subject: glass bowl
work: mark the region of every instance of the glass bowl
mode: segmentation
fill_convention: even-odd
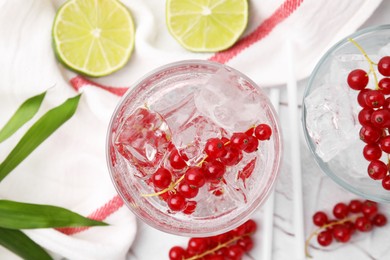
[[[302,120],[305,137],[310,150],[321,169],[337,183],[346,189],[364,198],[379,202],[390,202],[390,192],[384,189],[380,180],[374,180],[369,177],[367,168],[369,164],[363,155],[364,142],[360,140],[359,135],[361,126],[358,119],[358,113],[362,109],[357,102],[358,91],[351,89],[347,84],[347,77],[350,71],[357,69],[369,70],[369,63],[355,44],[348,39],[352,39],[361,46],[371,60],[377,63],[381,56],[390,56],[390,24],[361,30],[351,35],[342,40],[329,49],[317,64],[311,75],[304,93],[303,104],[303,115]],[[373,73],[369,73],[368,88],[375,88]],[[383,153],[381,160],[387,164],[388,160],[387,154]],[[375,65],[375,72],[379,79],[384,77],[378,73]]]
[[[212,62],[196,60],[187,60],[166,65],[146,75],[125,94],[114,112],[109,126],[107,140],[107,161],[112,180],[118,192],[126,204],[138,218],[156,229],[177,235],[202,237],[225,232],[245,222],[260,204],[265,201],[278,174],[281,157],[281,140],[279,127],[275,112],[267,97],[257,85],[243,74],[227,66]],[[158,186],[152,177],[159,167],[163,167],[171,172],[172,179],[171,184],[176,183],[175,190],[184,181],[181,177],[189,167],[203,166],[211,161],[205,157],[204,148],[206,141],[212,138],[230,137],[234,132],[243,132],[259,124],[268,124],[273,131],[269,140],[261,141],[257,151],[250,153],[243,152],[243,158],[238,164],[226,167],[226,171],[221,178],[209,180],[200,188],[196,197],[186,200],[184,209],[177,209],[167,206],[167,199],[176,194],[173,190],[168,191]],[[186,165],[183,170],[173,168],[170,159],[176,149],[186,161]]]

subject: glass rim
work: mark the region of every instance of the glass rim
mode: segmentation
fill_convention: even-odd
[[[113,170],[110,161],[110,149],[113,135],[111,130],[115,120],[123,104],[132,93],[137,91],[137,87],[141,85],[144,81],[165,70],[188,65],[205,65],[217,68],[227,68],[235,74],[243,78],[247,81],[254,87],[262,93],[267,102],[268,113],[272,119],[274,126],[277,130],[278,135],[275,140],[276,151],[273,160],[272,158],[273,164],[270,175],[266,180],[266,185],[264,190],[255,197],[253,202],[249,204],[248,208],[241,212],[232,219],[242,219],[236,221],[235,226],[233,228],[241,224],[246,220],[266,201],[275,185],[276,180],[280,173],[283,151],[282,136],[279,118],[272,104],[262,88],[247,76],[241,72],[227,65],[216,62],[204,60],[191,59],[189,60],[183,60],[170,63],[164,65],[156,68],[145,74],[130,87],[118,102],[111,116],[107,129],[105,148],[106,152],[106,161],[108,170],[111,180],[114,185],[115,189],[129,210],[141,220],[150,226],[164,232],[182,236],[207,236],[222,233],[218,230],[210,233],[200,232],[182,232],[178,233],[173,230],[162,227],[153,222],[153,217],[147,218],[132,208],[127,200],[118,187],[114,178]],[[230,230],[232,227],[226,228],[222,231]]]

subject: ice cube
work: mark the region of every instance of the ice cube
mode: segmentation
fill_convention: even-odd
[[[136,175],[140,177],[144,177],[154,172],[158,168],[162,161],[170,143],[171,133],[165,121],[159,114],[144,108],[137,108],[129,117],[125,118],[118,130],[117,137],[115,141],[115,146],[117,150],[125,159],[139,171]]]
[[[226,136],[225,130],[215,124],[208,118],[195,113],[194,117],[192,118],[178,129],[173,130],[174,132],[172,139],[173,144],[183,153],[189,158],[188,162],[191,164],[195,164],[205,157],[203,152],[205,144],[209,138],[219,137]]]
[[[204,116],[208,117],[219,126],[229,131],[238,131],[246,129],[255,123],[258,118],[257,111],[262,111],[262,103],[259,99],[259,95],[254,95],[252,89],[246,88],[239,84],[240,80],[231,77],[235,77],[232,72],[227,69],[221,69],[213,75],[210,78],[203,87],[196,92],[194,98],[196,107]]]
[[[311,92],[305,99],[306,113],[306,125],[308,132],[316,146],[316,153],[326,162],[330,160],[337,155],[341,151],[350,146],[353,142],[359,138],[359,133],[360,125],[357,118],[358,111],[356,98],[358,92],[352,90],[345,85],[334,85],[324,84]]]

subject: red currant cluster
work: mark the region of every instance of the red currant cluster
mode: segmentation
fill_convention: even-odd
[[[151,175],[149,182],[153,184],[156,193],[143,195],[146,196],[152,196],[159,195],[161,199],[165,201],[170,209],[175,212],[180,211],[186,214],[192,214],[195,210],[198,203],[194,200],[190,200],[197,196],[199,189],[207,183],[212,184],[224,182],[223,177],[226,171],[226,167],[235,165],[239,163],[243,157],[243,152],[248,153],[254,152],[258,149],[259,141],[267,140],[271,137],[272,131],[269,125],[265,124],[259,124],[245,132],[233,134],[230,139],[225,137],[219,138],[211,138],[207,140],[204,149],[205,156],[197,165],[191,166],[187,165],[188,158],[180,153],[176,148],[172,148],[167,158],[168,162]],[[224,194],[222,189],[213,189],[212,193],[217,196]],[[245,176],[249,177],[247,172]]]
[[[316,212],[313,216],[313,223],[320,228],[312,233],[306,242],[306,254],[309,256],[307,251],[310,239],[317,235],[317,241],[320,246],[329,246],[334,239],[338,242],[347,243],[356,230],[363,232],[367,232],[372,230],[374,226],[379,227],[386,225],[387,221],[387,217],[378,211],[378,204],[375,202],[367,200],[363,202],[359,200],[351,200],[349,204],[341,203],[337,203],[333,208],[333,214],[336,219],[329,219],[326,213],[322,211]]]
[[[366,144],[363,150],[363,157],[370,162],[367,170],[370,177],[375,180],[382,180],[382,185],[386,190],[390,190],[389,159],[387,157],[387,163],[381,161],[382,153],[390,154],[390,135],[389,131],[390,125],[390,95],[390,62],[390,56],[385,56],[380,59],[377,65],[378,72],[384,77],[378,81],[374,68],[375,63],[372,62],[365,53],[364,53],[370,65],[370,72],[374,73],[375,85],[375,89],[367,88],[369,80],[368,73],[361,69],[355,69],[349,73],[347,80],[349,87],[360,92],[357,97],[357,102],[362,108],[358,115],[358,120],[362,126],[360,132],[360,139]],[[358,48],[362,51],[361,47]]]
[[[252,220],[249,220],[235,229],[225,233],[211,237],[197,238],[191,238],[188,243],[186,250],[183,247],[177,246],[172,247],[169,252],[169,256],[170,260],[195,260],[199,259],[206,260],[240,260],[245,252],[249,252],[253,248],[254,244],[251,237],[255,232],[257,228],[256,222]]]

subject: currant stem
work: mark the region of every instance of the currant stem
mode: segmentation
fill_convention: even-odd
[[[369,73],[371,72],[373,74],[375,85],[375,90],[378,90],[379,88],[378,83],[378,79],[373,66],[377,64],[375,63],[369,58],[367,54],[361,46],[355,41],[351,38],[347,39],[359,49],[359,50],[363,55],[368,62],[370,67]]]
[[[182,260],[195,260],[200,259],[209,254],[211,254],[217,251],[222,248],[226,247],[240,239],[244,237],[252,235],[252,233],[246,233],[248,234],[243,234],[245,235],[235,237],[228,241],[224,243],[220,244],[219,244],[215,247],[202,253],[203,254],[196,255],[189,258],[185,258]]]
[[[149,197],[156,196],[166,193],[164,192],[173,191],[174,189],[177,185],[178,184],[184,179],[185,175],[183,174],[176,182],[172,182],[167,188],[155,193],[147,194],[141,194],[142,197]]]
[[[341,224],[348,221],[352,221],[356,218],[352,217],[349,217],[351,218],[345,218],[341,220],[334,222],[326,224],[320,227],[316,230],[312,232],[305,242],[305,253],[306,257],[311,258],[313,257],[309,254],[308,249],[310,244],[310,240],[315,236],[319,234],[320,231],[329,227]]]

